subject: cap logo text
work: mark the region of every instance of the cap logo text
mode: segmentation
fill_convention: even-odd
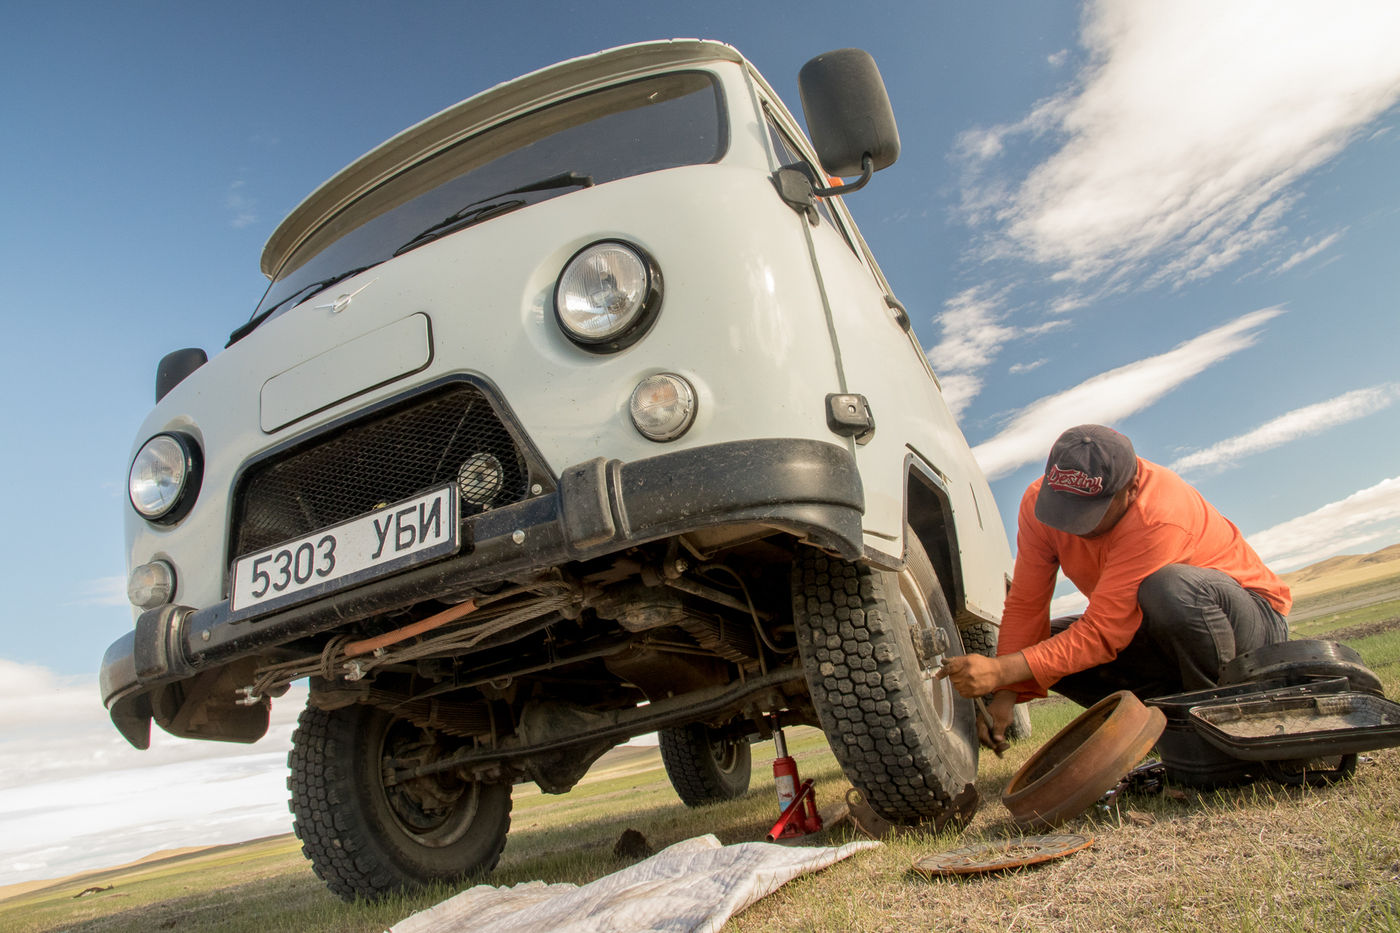
[[[1084,496],[1097,496],[1102,492],[1104,487],[1103,478],[1098,476],[1090,476],[1079,470],[1065,470],[1053,465],[1046,476],[1046,483],[1056,491],[1073,493]]]

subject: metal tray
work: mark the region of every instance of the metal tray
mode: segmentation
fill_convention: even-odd
[[[1347,692],[1326,695],[1234,702],[1218,702],[1192,708],[1189,714],[1198,732],[1216,746],[1240,758],[1261,761],[1341,755],[1400,745],[1400,704],[1367,693]]]
[[[1239,684],[1221,686],[1152,698],[1145,701],[1146,705],[1162,709],[1168,720],[1169,725],[1179,723],[1188,728],[1193,728],[1189,712],[1194,708],[1213,706],[1218,703],[1263,701],[1286,697],[1309,696],[1349,692],[1347,677],[1314,678],[1291,686],[1283,678],[1273,678]]]

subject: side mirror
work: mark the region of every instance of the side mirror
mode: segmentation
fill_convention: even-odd
[[[207,354],[201,348],[185,348],[166,354],[160,361],[157,368],[155,395],[155,400],[158,402],[188,376],[207,362]]]
[[[865,50],[849,48],[833,51],[813,58],[803,66],[799,74],[799,87],[803,109],[811,138],[825,170],[841,177],[865,174],[864,159],[869,156],[876,171],[896,162],[900,148],[897,126],[883,81],[873,58]]]

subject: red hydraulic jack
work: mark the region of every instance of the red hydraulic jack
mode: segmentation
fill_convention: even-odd
[[[774,738],[777,755],[772,766],[781,814],[766,836],[771,841],[794,838],[817,832],[823,828],[823,822],[817,811],[812,779],[800,781],[795,760],[788,755],[785,740],[774,715]]]

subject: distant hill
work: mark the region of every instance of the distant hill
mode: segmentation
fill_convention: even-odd
[[[293,838],[290,833],[280,836],[263,837],[246,842],[209,846],[198,846],[161,850],[130,862],[108,868],[89,870],[54,879],[45,879],[0,886],[0,901],[45,888],[63,886],[78,888],[112,873],[120,873],[134,869],[154,867],[166,862],[184,861],[196,856],[227,851],[270,841]]]
[[[1400,576],[1400,544],[1395,544],[1369,554],[1336,556],[1282,575],[1283,581],[1288,584],[1295,598],[1343,587],[1353,586],[1392,576]]]

